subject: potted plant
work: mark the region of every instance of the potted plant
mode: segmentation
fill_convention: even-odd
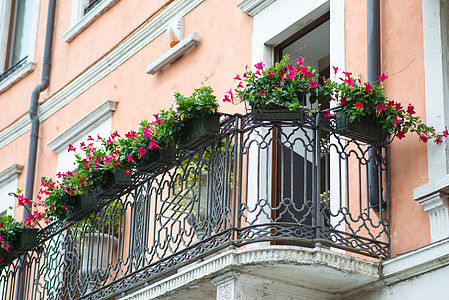
[[[16,221],[13,216],[5,214],[1,217],[0,222],[0,263],[4,266],[12,262],[16,258],[37,245],[37,236],[38,230],[34,228],[31,228],[23,222]]]
[[[138,170],[150,173],[156,173],[174,164],[176,157],[176,147],[174,141],[179,136],[180,122],[177,118],[176,113],[171,107],[170,109],[162,110],[155,115],[155,121],[151,122],[145,120],[141,122],[137,132],[133,131],[128,132],[125,136],[117,141],[120,152],[118,160],[120,164],[126,168],[126,172],[130,175],[133,168],[137,168]]]
[[[193,93],[188,97],[181,95],[178,91],[174,95],[177,106],[177,113],[181,121],[182,121],[179,141],[182,147],[189,149],[193,149],[201,147],[208,143],[218,135],[220,128],[220,114],[217,113],[218,105],[216,98],[211,87],[202,85],[200,88],[195,89]]]
[[[442,138],[448,136],[447,130],[437,134],[434,128],[427,126],[415,112],[412,103],[405,107],[399,103],[386,98],[384,94],[384,88],[380,85],[372,84],[368,82],[362,83],[361,80],[355,80],[350,72],[342,72],[345,76],[338,82],[327,79],[320,90],[326,92],[321,95],[331,101],[337,101],[337,107],[323,113],[325,118],[329,118],[334,120],[332,127],[335,132],[345,136],[371,144],[383,143],[390,134],[400,139],[404,138],[407,132],[416,132],[419,136],[420,140],[425,142],[429,139],[433,139],[437,143],[442,143]],[[379,77],[380,84],[389,77],[383,74]],[[339,68],[334,68],[335,76]]]
[[[225,94],[224,102],[230,101],[235,102],[236,99],[246,102],[250,105],[253,117],[257,121],[265,121],[303,120],[303,108],[309,108],[317,101],[319,94],[319,88],[317,76],[314,69],[309,66],[303,66],[304,59],[300,57],[296,60],[297,66],[295,67],[291,64],[286,65],[290,57],[286,54],[281,61],[274,64],[267,68],[262,62],[255,64],[255,71],[247,70],[242,76],[238,75],[233,79],[238,80],[238,85],[235,90],[235,94],[230,90]]]

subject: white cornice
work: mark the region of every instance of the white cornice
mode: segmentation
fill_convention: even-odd
[[[0,187],[1,187],[13,180],[18,179],[18,178],[22,172],[24,167],[21,165],[14,164],[0,172]]]
[[[237,6],[241,9],[242,12],[247,14],[250,16],[254,16],[257,14],[266,7],[272,3],[276,1],[277,0],[244,0],[240,2],[239,2]]]
[[[107,100],[104,102],[74,124],[46,144],[53,151],[59,153],[66,149],[67,145],[77,140],[81,137],[87,134],[96,128],[99,124],[103,123],[106,119],[110,118],[115,110],[116,110],[117,102],[111,100]]]
[[[35,63],[31,62],[29,62],[24,65],[18,69],[9,76],[0,82],[0,93],[2,93],[12,86],[17,82],[26,76],[30,73],[35,69]],[[30,93],[30,97],[31,99],[31,95]]]
[[[39,107],[39,116],[41,123],[47,119],[92,86],[105,77],[147,45],[166,30],[167,27],[174,18],[185,15],[205,0],[178,0],[166,8],[162,13],[157,16],[133,35],[123,42],[98,62],[77,77],[67,85],[52,96]],[[31,126],[31,121],[27,115],[0,132],[0,148],[5,146],[30,130]]]
[[[110,8],[120,0],[107,0],[101,2],[97,5],[85,15],[73,26],[63,35],[65,42],[69,42],[71,41],[88,27],[92,23],[97,19]],[[84,8],[78,7],[79,10]]]

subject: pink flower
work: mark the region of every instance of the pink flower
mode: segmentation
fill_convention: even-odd
[[[424,134],[422,133],[418,133],[419,136],[421,141],[422,141],[426,143],[428,141],[428,137]]]
[[[348,102],[346,97],[342,96],[341,98],[340,96],[340,101],[341,105],[346,105],[347,103]]]
[[[334,66],[332,67],[334,71],[334,75],[336,75],[339,69],[338,67]]]
[[[379,113],[387,109],[384,105],[385,104],[378,104],[376,108],[376,111]]]
[[[398,133],[397,131],[396,135],[399,139],[403,139],[405,136],[404,132],[402,130],[398,130]]]
[[[71,144],[69,144],[68,147],[68,152],[74,151],[77,149]]]
[[[147,150],[141,147],[138,151],[139,155],[142,156],[146,154]]]
[[[434,142],[437,144],[438,144],[442,143],[442,139],[438,138],[436,138]]]
[[[235,78],[234,76],[234,80],[239,80],[239,81],[243,80],[241,79],[239,74],[237,74]]]
[[[298,59],[294,60],[296,61],[298,65],[303,65],[304,61],[304,58],[300,56],[299,55]]]
[[[292,71],[294,72],[289,72],[287,75],[288,78],[292,79],[296,77],[296,72]]]
[[[152,150],[157,149],[158,147],[157,143],[153,140],[155,139],[151,139],[150,143],[149,144],[149,149]]]
[[[145,126],[143,135],[146,139],[147,138],[151,137],[152,133],[152,130],[150,128],[146,127]]]
[[[396,117],[393,118],[393,119],[395,123],[395,126],[402,122],[402,120]]]
[[[265,65],[262,63],[264,62],[260,62],[256,64],[255,63],[255,68],[258,70],[264,69],[263,68]]]
[[[343,75],[344,74],[346,78],[350,78],[352,74],[351,72],[347,72],[343,71]]]
[[[64,205],[65,206],[62,206],[63,209],[68,210],[68,206]]]
[[[228,95],[225,95],[223,101],[224,102],[231,102],[231,100]]]
[[[380,83],[384,82],[388,77],[388,76],[383,73],[382,72],[381,76],[379,76]]]
[[[317,88],[317,82],[313,81],[314,80],[310,80],[309,83],[310,88]]]
[[[262,98],[264,97],[262,96],[266,93],[265,90],[261,90],[259,91]]]
[[[364,90],[370,93],[371,91],[372,93],[373,87],[369,84],[371,83],[367,82],[365,84],[365,88]]]
[[[236,89],[236,90],[240,88],[244,88],[244,87],[241,81],[240,81]]]
[[[363,109],[364,105],[364,104],[359,101],[357,101],[355,105],[354,105],[356,109]]]
[[[329,109],[326,111],[326,113],[324,117],[325,118],[336,116],[332,113],[331,113]]]
[[[132,154],[128,156],[127,160],[128,162],[132,162],[133,160]]]
[[[447,126],[446,128],[442,133],[444,137],[448,137],[449,135],[449,131],[448,133]]]
[[[106,156],[104,160],[105,165],[106,164],[111,163],[111,157]]]
[[[415,114],[414,108],[410,103],[407,108],[407,112],[411,115]]]
[[[132,175],[132,171],[129,167],[128,169],[124,171],[125,177],[131,176]]]
[[[4,243],[2,246],[2,248],[6,250],[7,251],[9,250],[7,249],[11,246],[10,245],[9,243]]]

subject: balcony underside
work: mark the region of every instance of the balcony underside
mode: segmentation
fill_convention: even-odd
[[[201,262],[191,264],[181,269],[175,274],[154,283],[148,282],[147,286],[135,291],[124,294],[118,299],[127,300],[168,298],[173,300],[198,299],[222,299],[217,297],[223,283],[231,284],[236,291],[234,296],[245,297],[254,297],[254,299],[294,299],[333,299],[340,294],[346,293],[378,280],[379,263],[372,261],[354,257],[341,252],[320,248],[311,249],[307,248],[287,246],[273,246],[254,245],[241,250],[230,250],[207,258]]]

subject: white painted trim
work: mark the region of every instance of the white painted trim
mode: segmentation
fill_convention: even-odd
[[[27,63],[19,69],[0,82],[0,94],[30,73],[35,69],[35,62],[34,64],[37,39],[37,35],[39,20],[40,0],[33,1],[34,2],[30,32],[28,48],[28,54]],[[6,52],[6,45],[8,36],[10,12],[11,8],[11,0],[0,0],[0,70],[4,69],[4,60]],[[0,71],[0,75],[4,72]]]
[[[88,1],[72,0],[71,26],[71,28],[65,33],[63,35],[65,42],[70,42],[77,36],[82,32],[92,23],[108,10],[120,0],[103,0],[85,15],[84,14],[84,10]]]
[[[43,122],[59,110],[113,71],[150,43],[157,37],[164,32],[173,19],[186,14],[205,0],[179,0],[166,8],[163,12],[117,47],[111,52],[76,78],[63,88],[53,95],[39,107],[39,113],[40,121]],[[0,132],[0,148],[4,147],[31,129],[31,122],[28,116],[25,116]]]
[[[242,12],[247,14],[250,16],[254,16],[276,0],[243,0],[237,4],[238,8],[240,8]]]
[[[149,65],[148,65],[146,69],[146,73],[153,75],[157,73],[165,67],[170,64],[200,42],[200,39],[198,33],[194,32],[191,34],[162,55],[154,61]]]
[[[22,172],[24,167],[22,165],[14,164],[0,172],[0,188],[1,188],[12,181],[18,179]]]
[[[35,67],[35,63],[31,62],[28,62],[20,68],[11,74],[6,78],[4,80],[0,81],[0,94],[2,93],[26,76],[33,71],[34,71]],[[31,92],[30,95],[31,97]]]
[[[87,134],[96,128],[100,124],[104,122],[108,119],[112,117],[113,112],[116,110],[117,102],[108,99],[74,124],[62,132],[57,136],[46,144],[53,151],[59,153],[67,148],[67,145],[73,141],[78,140],[83,136]]]

